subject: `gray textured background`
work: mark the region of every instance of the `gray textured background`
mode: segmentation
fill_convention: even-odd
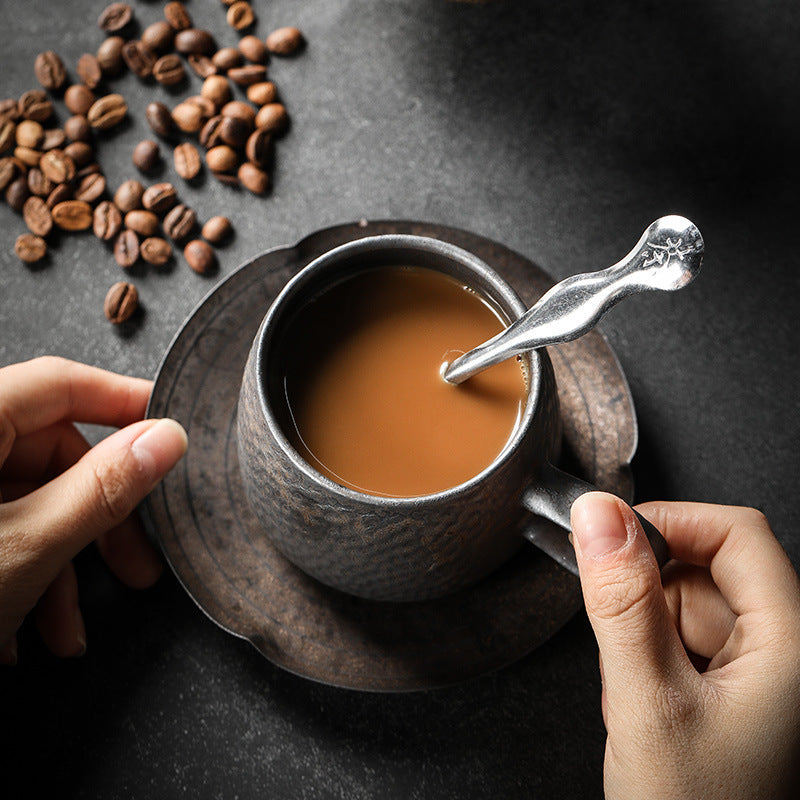
[[[795,496],[800,430],[797,395],[800,304],[796,234],[800,14],[791,1],[497,2],[484,6],[435,0],[275,0],[255,3],[262,37],[279,24],[297,24],[310,44],[295,60],[273,60],[270,71],[293,118],[292,130],[278,145],[274,191],[262,200],[210,180],[188,188],[167,165],[163,173],[203,218],[222,211],[235,221],[236,239],[220,252],[220,271],[201,279],[179,259],[171,270],[136,272],[145,313],[133,330],[114,331],[102,315],[103,296],[121,272],[104,246],[89,234],[61,236],[47,265],[34,270],[19,263],[11,248],[24,223],[0,203],[0,365],[52,352],[132,374],[151,376],[183,319],[216,282],[259,252],[296,241],[319,227],[364,218],[418,218],[487,234],[529,257],[557,278],[610,264],[627,251],[652,218],[679,211],[698,223],[708,247],[704,271],[697,283],[676,295],[639,297],[614,310],[602,325],[630,381],[640,423],[640,447],[634,466],[639,499],[660,497],[755,505],[766,512],[795,564],[800,564],[800,523]],[[544,647],[511,668],[461,687],[419,695],[365,695],[318,686],[282,672],[208,622],[169,575],[148,593],[127,592],[108,577],[92,551],[78,558],[90,650],[79,662],[58,663],[44,652],[32,632],[23,631],[21,667],[0,673],[0,757],[6,786],[79,797],[600,797],[604,737],[593,636],[582,614]],[[34,88],[33,59],[40,50],[56,49],[72,71],[82,52],[95,52],[103,37],[94,21],[105,4],[96,0],[1,0],[0,97]],[[135,174],[129,158],[135,142],[150,134],[142,115],[147,102],[198,91],[199,79],[177,95],[127,75],[113,83],[131,105],[130,122],[101,141],[99,157],[112,186]],[[237,42],[217,0],[192,0],[186,7],[223,45]],[[163,3],[135,2],[137,17],[144,25],[160,17]]]

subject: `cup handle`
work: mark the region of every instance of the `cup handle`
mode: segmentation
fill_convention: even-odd
[[[572,503],[581,495],[590,491],[597,491],[596,487],[546,463],[541,472],[537,484],[528,487],[522,495],[522,504],[527,510],[554,523],[566,531],[570,531],[570,511]],[[574,575],[579,575],[574,549],[566,534],[550,526],[530,526],[522,533],[526,538]],[[670,559],[666,541],[657,529],[639,513],[635,512],[650,543],[660,569]]]

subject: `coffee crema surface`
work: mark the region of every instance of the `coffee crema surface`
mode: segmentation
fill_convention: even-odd
[[[305,305],[290,319],[281,340],[281,383],[272,390],[285,393],[279,400],[286,409],[285,433],[302,457],[315,469],[341,485],[369,494],[396,497],[412,497],[436,493],[460,484],[479,474],[499,456],[520,420],[528,394],[522,362],[512,358],[455,387],[441,377],[441,365],[485,341],[507,326],[496,310],[461,282],[434,270],[417,267],[379,267],[345,279]]]

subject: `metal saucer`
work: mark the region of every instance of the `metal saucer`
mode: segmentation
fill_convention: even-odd
[[[236,450],[236,409],[242,372],[253,337],[273,298],[293,274],[321,253],[352,239],[382,233],[410,233],[445,239],[476,254],[502,274],[529,305],[554,284],[551,278],[528,260],[501,245],[476,234],[427,223],[380,221],[341,225],[316,232],[292,247],[273,250],[251,261],[223,280],[198,306],[175,337],[159,367],[147,416],[176,418],[187,429],[190,445],[186,457],[146,500],[143,517],[179,581],[202,610],[222,628],[251,642],[268,660],[296,674],[331,685],[371,691],[419,690],[457,683],[496,670],[524,656],[558,631],[582,605],[579,582],[546,556],[527,545],[506,565],[472,588],[438,600],[407,604],[371,602],[325,587],[293,566],[271,546],[249,509],[240,480]],[[636,447],[636,421],[628,386],[617,359],[602,335],[596,330],[573,342],[550,349],[558,383],[564,426],[564,458],[571,472],[630,501],[633,492],[629,464]],[[527,524],[550,525],[536,518]]]

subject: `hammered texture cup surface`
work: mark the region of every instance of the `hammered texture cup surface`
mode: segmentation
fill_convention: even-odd
[[[340,244],[371,234],[412,233],[447,240],[477,255],[504,276],[529,306],[555,282],[528,259],[489,239],[467,231],[421,222],[373,221],[334,226],[311,234],[293,247],[277,248],[252,260],[220,282],[199,305],[174,338],[159,367],[148,411],[150,417],[170,416],[180,421],[189,434],[189,449],[184,459],[147,498],[142,511],[148,529],[178,580],[202,611],[220,627],[246,640],[274,664],[308,679],[358,690],[399,691],[426,689],[469,680],[522,658],[559,630],[582,605],[579,581],[527,543],[502,566],[471,587],[434,600],[406,603],[370,601],[329,588],[293,565],[272,543],[250,508],[242,485],[237,448],[237,406],[245,363],[263,316],[282,288],[310,260]],[[597,330],[574,342],[549,349],[557,383],[563,429],[561,465],[573,473],[628,500],[633,499],[629,464],[636,446],[636,423],[627,383],[613,351]],[[553,524],[532,517],[523,523],[527,528]]]
[[[297,309],[348,275],[388,265],[422,266],[455,277],[498,307],[510,322],[520,316],[527,308],[499,275],[467,252],[434,238],[394,235],[367,237],[337,248],[311,263],[279,295],[258,331],[245,371],[238,417],[239,458],[242,478],[251,507],[274,544],[295,564],[320,581],[341,590],[372,600],[413,601],[435,598],[470,585],[496,569],[521,546],[513,528],[521,513],[520,494],[535,477],[541,463],[555,456],[560,436],[555,378],[546,352],[527,357],[528,397],[525,412],[506,446],[491,466],[463,485],[432,495],[409,498],[376,497],[345,488],[324,477],[305,462],[284,436],[279,419],[284,404],[280,373],[282,331]]]

